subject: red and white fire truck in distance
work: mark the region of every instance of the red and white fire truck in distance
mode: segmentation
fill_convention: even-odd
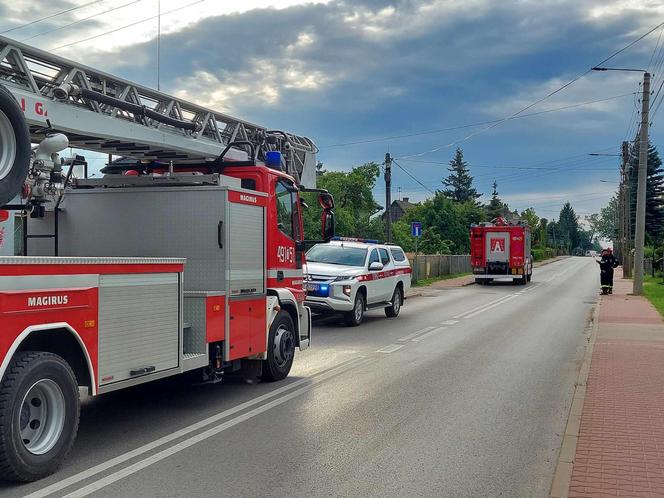
[[[315,189],[315,144],[305,137],[268,129],[216,112],[7,39],[0,37],[0,207],[20,214],[23,226],[23,256],[0,257],[0,477],[30,482],[56,471],[75,441],[79,418],[79,386],[93,396],[186,372],[199,372],[201,382],[217,382],[224,373],[237,372],[271,381],[286,378],[296,351],[308,348],[311,334],[311,311],[304,304],[303,273],[304,253],[301,190],[317,191],[322,213],[322,240],[330,240],[334,231],[333,199],[327,192]],[[84,157],[60,158],[59,153],[70,146],[123,157],[106,165],[100,178],[88,178]]]
[[[487,285],[495,280],[504,279],[509,279],[518,284],[526,284],[531,280],[533,268],[533,260],[531,252],[531,229],[528,225],[521,222],[515,223],[508,223],[502,218],[498,218],[489,223],[481,223],[470,227],[471,264],[476,283]]]

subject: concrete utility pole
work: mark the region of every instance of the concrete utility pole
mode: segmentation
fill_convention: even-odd
[[[391,171],[392,159],[390,153],[386,153],[384,165],[385,169],[384,178],[385,176],[386,192],[386,242],[391,244],[392,240],[392,236],[391,203]]]
[[[633,295],[641,295],[643,291],[644,254],[645,232],[646,189],[647,173],[648,138],[650,87],[650,73],[644,72],[641,120],[638,177],[636,216],[635,239],[634,272],[633,283]]]

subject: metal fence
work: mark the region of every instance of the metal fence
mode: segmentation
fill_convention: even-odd
[[[409,255],[413,272],[413,281],[430,278],[448,275],[471,272],[470,255],[417,255],[417,257]]]

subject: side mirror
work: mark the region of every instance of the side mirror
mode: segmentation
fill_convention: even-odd
[[[325,242],[329,242],[333,238],[335,234],[335,216],[333,211],[327,209],[323,211],[321,223],[322,237]]]
[[[332,195],[326,192],[321,192],[319,195],[319,203],[322,209],[325,210],[332,210],[334,207],[334,199]]]
[[[384,266],[381,262],[372,262],[369,267],[369,270],[372,271],[379,271],[383,270]]]

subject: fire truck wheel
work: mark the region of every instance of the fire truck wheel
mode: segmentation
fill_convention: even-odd
[[[268,381],[276,381],[284,379],[289,374],[293,361],[295,353],[295,342],[296,332],[291,318],[288,312],[282,310],[276,316],[271,326],[268,340],[267,359],[263,361],[262,379]]]
[[[364,317],[365,305],[365,300],[364,295],[361,291],[357,291],[355,299],[353,309],[352,311],[346,312],[344,319],[345,323],[349,326],[353,327],[358,326],[362,323]]]
[[[22,110],[10,92],[4,87],[0,85],[0,206],[9,202],[21,191],[28,173],[31,154],[31,145],[29,131]]]
[[[79,420],[79,393],[74,373],[66,362],[59,356],[50,353],[26,351],[16,354],[9,365],[0,388],[0,478],[20,481],[34,481],[55,472],[71,449],[77,432]]]
[[[403,297],[401,287],[396,287],[393,294],[392,299],[392,305],[385,308],[385,313],[387,317],[392,318],[396,317],[399,315],[402,303],[403,303]]]

